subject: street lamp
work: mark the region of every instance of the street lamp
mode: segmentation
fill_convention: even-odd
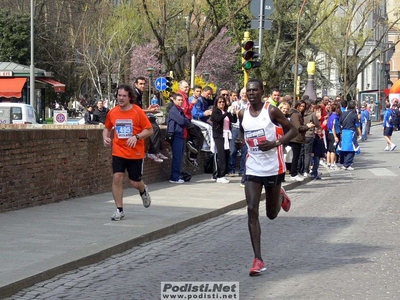
[[[34,1],[32,0],[30,2],[30,31],[30,58],[31,62],[30,67],[30,80],[29,84],[30,88],[30,103],[34,108],[36,112],[36,108],[37,110],[35,99],[35,83],[34,62],[34,10]]]
[[[152,78],[154,70],[154,68],[150,67],[149,66],[146,70],[148,74],[149,80],[149,96],[148,101],[150,105],[151,99],[151,94]]]

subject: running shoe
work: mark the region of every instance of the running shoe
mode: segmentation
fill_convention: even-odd
[[[120,212],[117,208],[116,210],[112,216],[111,215],[111,220],[114,221],[118,221],[122,220],[125,216],[124,212],[122,211]]]
[[[282,186],[280,192],[280,193],[283,197],[283,200],[281,206],[284,211],[287,212],[289,211],[291,206],[291,203],[290,199],[285,190]]]
[[[196,159],[191,158],[187,158],[187,160],[192,166],[197,167],[199,166]]]
[[[259,275],[266,270],[266,268],[265,263],[261,260],[257,258],[256,257],[253,261],[253,264],[251,269],[250,270],[249,275],[251,276],[255,276]]]
[[[290,176],[290,179],[293,181],[304,181],[305,178],[300,176],[299,175],[299,174],[295,176]]]
[[[180,179],[176,181],[170,180],[169,181],[170,183],[177,184],[183,184],[185,181],[182,179]]]
[[[394,151],[396,149],[397,145],[393,144],[392,144],[390,148],[390,151]]]
[[[187,146],[190,152],[194,154],[197,154],[198,152],[198,150],[194,147],[193,142],[189,141],[187,142]]]
[[[223,184],[228,183],[230,182],[227,178],[223,177],[219,178],[217,178],[216,182],[219,183],[225,183]]]
[[[167,160],[169,158],[166,156],[164,156],[160,151],[157,155],[158,158],[163,160]]]
[[[145,184],[144,189],[145,187],[144,192],[141,196],[143,204],[144,207],[146,208],[150,207],[151,203],[151,199],[150,194],[149,195],[147,184],[146,186]]]
[[[147,157],[152,160],[156,162],[160,162],[159,163],[163,162],[163,159],[159,158],[157,155],[153,154],[147,154]]]

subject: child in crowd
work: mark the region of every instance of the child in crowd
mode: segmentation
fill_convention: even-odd
[[[318,173],[319,163],[320,165],[320,159],[326,156],[326,149],[324,141],[324,136],[320,127],[316,131],[313,142],[311,156],[313,160],[313,166],[311,174],[312,180],[320,180],[321,178]]]

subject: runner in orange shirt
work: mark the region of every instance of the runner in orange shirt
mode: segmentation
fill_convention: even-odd
[[[148,191],[147,185],[145,185],[141,178],[143,175],[143,161],[145,157],[145,150],[144,139],[152,135],[153,131],[152,126],[146,115],[140,107],[134,104],[135,95],[133,89],[127,85],[121,85],[118,87],[117,98],[118,105],[108,112],[106,119],[105,128],[103,131],[103,138],[104,146],[108,147],[112,145],[112,159],[113,175],[112,192],[117,208],[110,220],[118,221],[124,218],[125,214],[123,210],[123,182],[125,171],[127,170],[131,185],[139,191],[145,208],[149,207],[151,203],[151,198]],[[114,129],[113,139],[111,139],[111,134]]]

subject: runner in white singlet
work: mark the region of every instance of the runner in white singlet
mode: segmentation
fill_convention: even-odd
[[[261,274],[266,268],[261,255],[261,247],[260,243],[261,231],[259,220],[259,204],[263,187],[265,188],[267,217],[272,220],[276,218],[281,208],[287,211],[290,209],[290,201],[285,191],[281,188],[281,184],[285,170],[285,165],[283,157],[283,144],[287,144],[293,138],[297,135],[297,130],[293,125],[283,114],[279,109],[269,104],[264,104],[261,100],[264,93],[262,81],[251,78],[246,85],[246,92],[249,104],[245,111],[240,111],[239,116],[241,127],[241,133],[248,147],[248,153],[246,159],[246,174],[245,193],[248,209],[248,224],[254,255],[253,264],[248,275],[253,276]],[[244,144],[243,138],[238,140],[238,144]],[[285,135],[283,128],[287,132]]]

